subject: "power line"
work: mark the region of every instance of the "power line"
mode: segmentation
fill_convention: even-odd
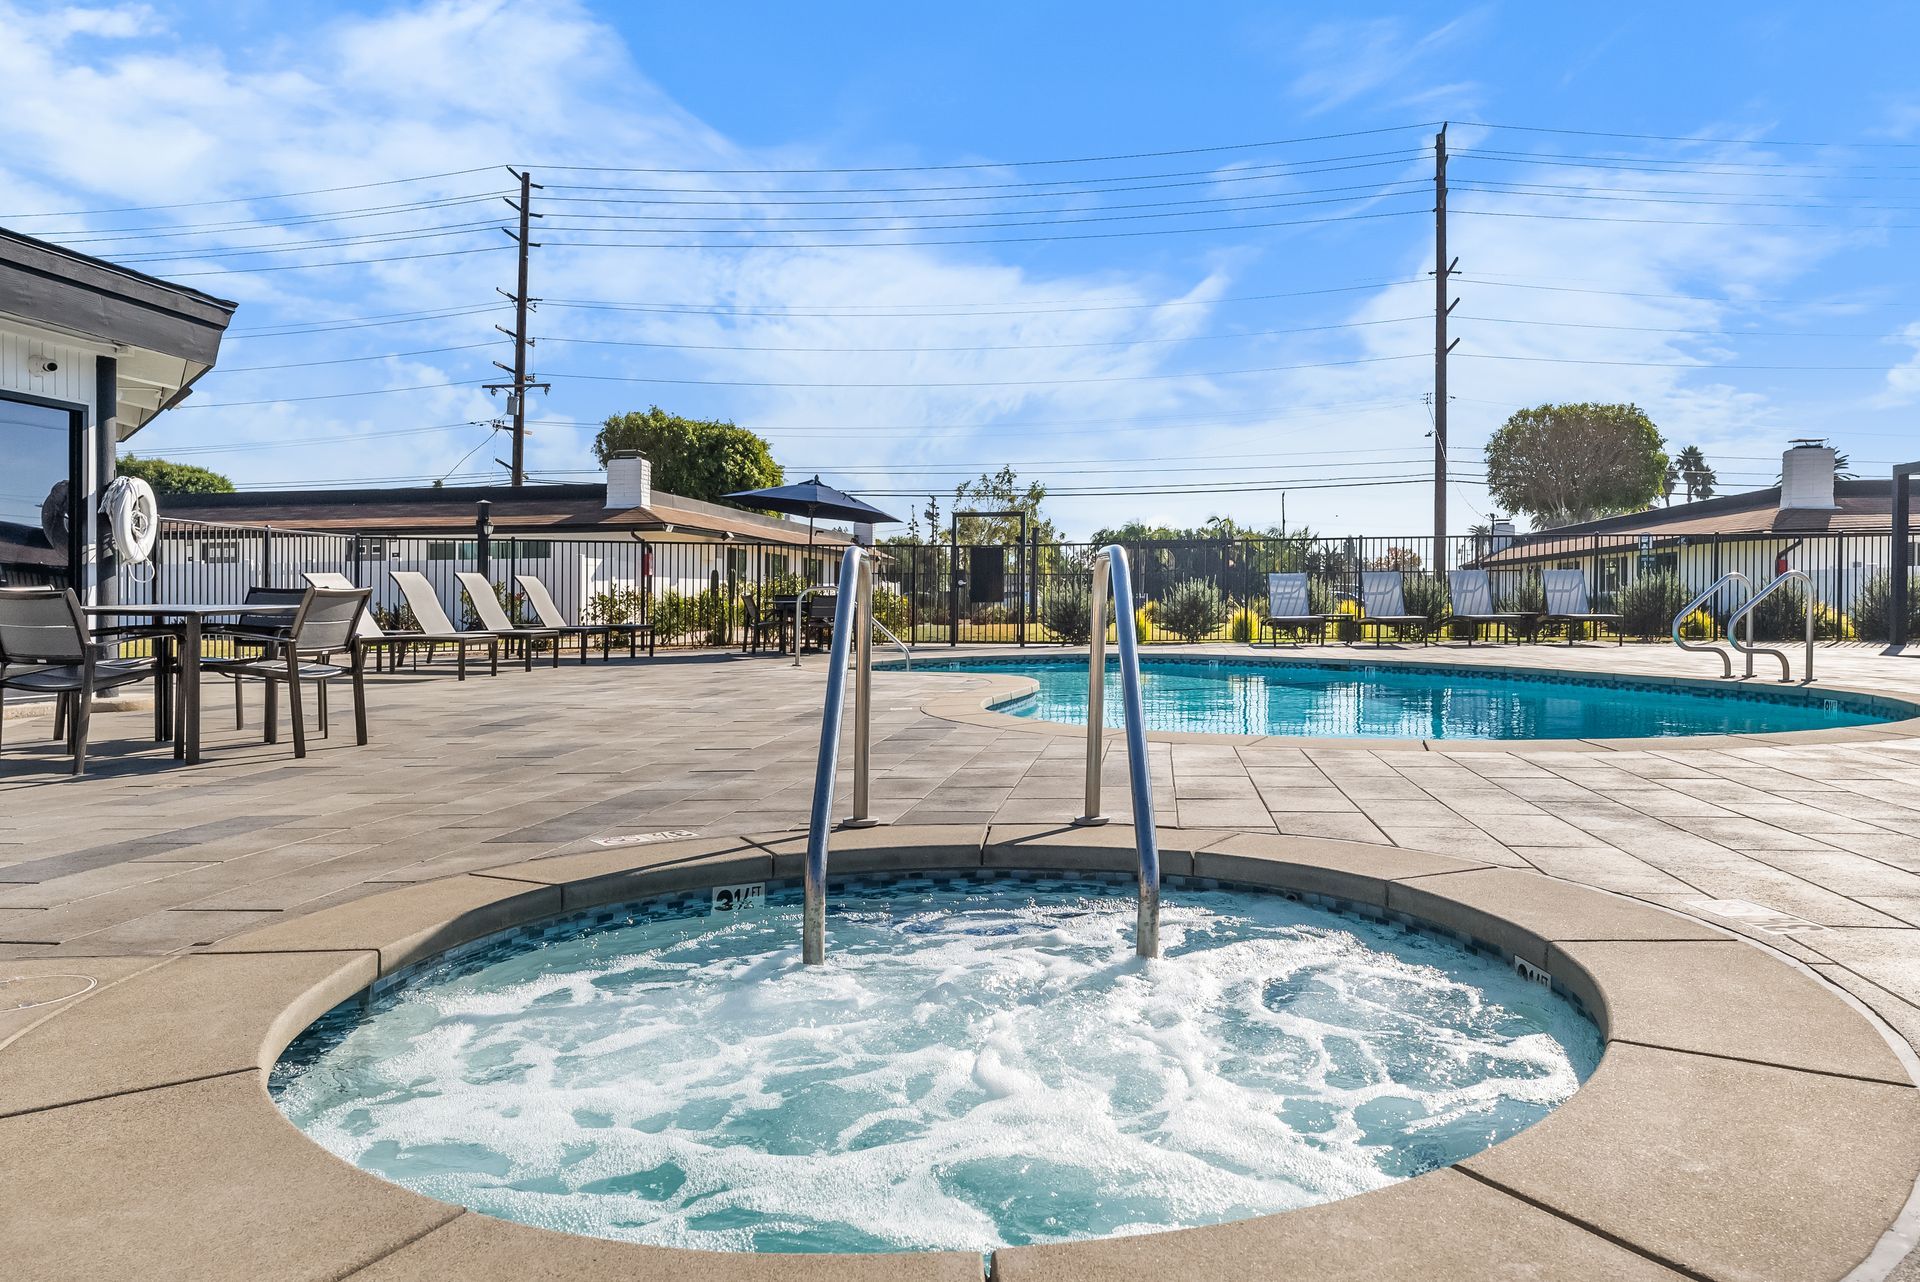
[[[203,402],[189,401],[175,407],[173,412],[201,409],[245,407],[286,403],[376,396],[448,388],[481,386],[484,380],[474,379],[435,382],[398,387],[313,395],[281,396],[235,402]]]
[[[498,166],[488,165],[473,168],[276,194],[213,199],[169,204],[125,206],[99,209],[0,214],[0,219],[13,220],[25,218],[77,217],[116,213],[159,211],[188,208],[202,208],[222,205],[257,203],[348,191],[361,190],[488,172]]]
[[[541,340],[546,343],[672,350],[826,354],[957,353],[1078,349],[1200,342],[1300,334],[1421,321],[1428,317],[1414,316],[1233,333],[1146,338],[1134,338],[1068,343],[1024,343],[997,345],[951,346],[916,345],[889,347],[798,346],[682,343],[547,336]]]
[[[224,373],[236,373],[319,367],[471,350],[500,346],[499,340],[489,340],[462,345],[349,357],[245,366],[219,366]]]
[[[1036,181],[849,188],[794,187],[723,188],[550,184],[550,190],[613,193],[628,195],[695,195],[730,199],[693,201],[619,198],[602,195],[548,197],[556,203],[672,205],[708,204],[794,206],[817,205],[889,205],[1031,199],[1253,182],[1407,164],[1424,154],[1420,149],[1401,149],[1278,163],[1225,172],[1216,167],[1139,174]],[[823,200],[741,200],[737,197],[826,196]],[[994,194],[922,196],[893,193],[978,192]],[[1159,179],[1184,179],[1177,182],[1148,182]]]
[[[1908,150],[1920,148],[1920,144],[1894,141],[1880,142],[1796,141],[1754,138],[1736,138],[1665,135],[1507,124],[1479,121],[1467,122],[1457,120],[1457,124],[1505,131],[1690,144],[1822,148],[1852,148],[1867,147]]]
[[[250,329],[228,330],[222,336],[222,342],[255,338],[272,338],[442,320],[510,308],[510,303],[490,302],[433,310],[383,314],[306,322],[291,322],[281,325],[266,325]]]
[[[246,219],[196,224],[151,224],[141,227],[99,228],[78,228],[61,231],[44,230],[37,233],[40,237],[71,245],[118,239],[167,239],[237,230],[274,229],[393,216],[397,214],[432,210],[488,201],[507,193],[495,191],[459,197],[358,208],[275,219]]]
[[[534,167],[560,172],[744,175],[771,174],[823,174],[906,173],[1076,165],[1251,150],[1428,128],[1432,122],[1423,123],[1380,127],[1282,139],[1091,156],[1014,161],[980,161],[924,165],[846,167],[736,168],[683,168],[541,164]]]
[[[1169,380],[1247,375],[1310,369],[1364,365],[1425,357],[1425,352],[1391,356],[1380,356],[1241,369],[1047,379],[916,382],[833,382],[815,383],[745,380],[713,380],[574,373],[557,374],[553,377],[592,381],[681,385],[832,389],[911,389],[1028,386]]]
[[[188,272],[169,271],[168,275],[172,280],[208,276],[238,275],[290,270],[361,266],[400,261],[408,261],[483,253],[499,252],[512,246],[501,244],[432,252],[321,262],[217,268]]]
[[[590,248],[773,250],[918,247],[943,245],[1012,244],[1210,233],[1345,222],[1426,214],[1427,209],[1418,209],[1350,213],[1299,219],[1251,222],[1205,227],[1170,227],[1124,231],[1006,237],[955,238],[852,241],[831,241],[723,244],[706,242],[582,242],[562,241],[550,242],[555,248]],[[804,234],[769,232],[761,234]]]
[[[1205,306],[1297,298],[1428,283],[1424,278],[1410,278],[1265,294],[1142,302],[1117,302],[1057,300],[1030,300],[1030,306],[1009,309],[1005,302],[929,303],[918,306],[967,310],[905,311],[897,304],[811,304],[817,310],[798,310],[791,308],[719,307],[692,303],[626,302],[607,300],[547,299],[542,303],[549,308],[626,311],[679,315],[706,315],[736,317],[861,319],[878,318],[898,319],[1051,314]],[[866,311],[818,310],[825,307],[840,308],[890,307],[895,310]]]

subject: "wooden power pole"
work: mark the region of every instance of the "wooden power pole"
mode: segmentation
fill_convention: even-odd
[[[530,219],[544,215],[531,211],[531,192],[541,188],[531,181],[530,172],[517,172],[509,168],[520,183],[519,200],[505,199],[519,214],[518,234],[502,229],[517,244],[517,288],[515,293],[500,292],[515,304],[515,325],[512,331],[496,324],[495,328],[515,341],[512,367],[495,360],[495,366],[511,375],[511,382],[484,385],[489,392],[506,391],[513,436],[511,458],[511,486],[520,487],[525,483],[525,419],[527,394],[531,389],[550,390],[550,384],[530,381],[527,365],[527,352],[534,342],[528,332],[528,314],[535,300],[529,297],[529,253],[539,243],[530,241]]]
[[[1458,300],[1449,300],[1449,282],[1459,260],[1449,260],[1447,245],[1447,161],[1446,128],[1444,124],[1435,139],[1435,235],[1436,255],[1435,332],[1433,389],[1434,486],[1433,567],[1436,574],[1447,570],[1448,391],[1447,387],[1448,355],[1458,340],[1448,341],[1448,315]]]

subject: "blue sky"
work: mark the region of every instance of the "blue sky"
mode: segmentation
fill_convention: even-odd
[[[1008,462],[1056,489],[1048,510],[1074,535],[1120,519],[1278,521],[1334,532],[1415,533],[1426,529],[1430,320],[1432,122],[1453,125],[1451,252],[1461,257],[1452,402],[1455,526],[1489,513],[1478,448],[1514,408],[1549,400],[1636,400],[1673,443],[1705,447],[1729,489],[1769,484],[1789,438],[1828,436],[1866,473],[1920,452],[1920,99],[1909,70],[1920,17],[1909,5],[1015,5],[234,4],[49,7],[0,1],[0,81],[9,84],[9,128],[0,132],[0,221],[242,301],[222,362],[189,403],[140,434],[135,449],[215,466],[250,486],[500,475],[488,380],[513,262],[497,229],[505,162],[532,166],[547,217],[534,263],[536,371],[554,390],[535,399],[528,459],[538,477],[579,476],[598,419],[653,403],[762,430],[793,473],[816,471],[903,513],[964,476]]]

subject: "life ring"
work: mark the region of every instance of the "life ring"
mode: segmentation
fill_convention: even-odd
[[[103,505],[110,522],[114,543],[120,560],[127,564],[145,563],[150,557],[157,539],[159,515],[156,496],[148,483],[138,477],[120,476],[108,485],[103,496]]]
[[[69,507],[69,482],[62,480],[54,484],[40,509],[41,528],[49,546],[64,553],[70,534]]]

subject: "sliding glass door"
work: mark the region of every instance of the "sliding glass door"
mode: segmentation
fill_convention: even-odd
[[[0,393],[0,584],[15,586],[42,584],[72,586],[79,556],[80,454],[85,414],[77,407]]]

